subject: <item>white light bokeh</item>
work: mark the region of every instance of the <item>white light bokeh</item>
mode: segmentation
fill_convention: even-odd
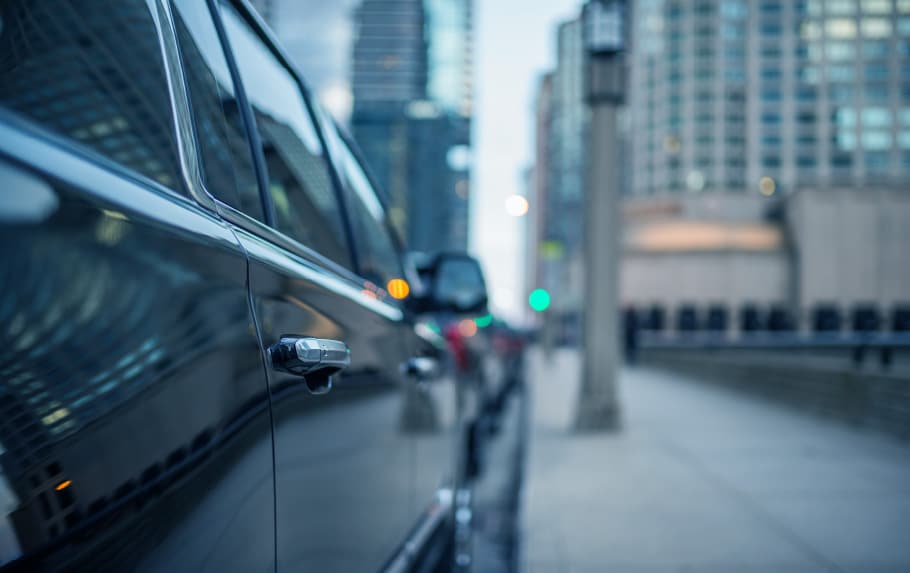
[[[527,199],[520,195],[510,195],[505,202],[505,209],[508,214],[513,217],[520,217],[525,215],[528,213],[529,205]]]

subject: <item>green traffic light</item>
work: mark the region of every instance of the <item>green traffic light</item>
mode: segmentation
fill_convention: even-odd
[[[551,298],[549,292],[544,289],[536,289],[530,293],[528,300],[532,309],[538,312],[543,312],[550,306]]]
[[[486,315],[478,317],[474,319],[475,324],[480,328],[485,328],[491,325],[493,318],[491,314],[486,314]]]

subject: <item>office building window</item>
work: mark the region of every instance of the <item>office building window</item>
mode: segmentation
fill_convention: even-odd
[[[891,14],[891,0],[861,0],[862,9],[865,14]]]
[[[840,39],[855,38],[857,34],[856,23],[854,20],[846,18],[832,18],[826,21],[825,28],[826,33],[829,38]]]
[[[862,52],[865,59],[873,59],[886,58],[889,53],[889,45],[887,41],[877,40],[865,40],[862,44]]]
[[[720,7],[720,13],[723,18],[734,20],[742,20],[746,18],[748,11],[745,0],[723,0]]]
[[[867,150],[885,150],[890,148],[892,143],[891,134],[885,131],[866,131],[862,134],[862,138],[861,140],[863,148]]]
[[[828,14],[835,15],[851,15],[855,13],[856,9],[856,0],[828,0],[825,4]]]
[[[818,66],[799,66],[797,69],[797,76],[800,81],[809,84],[815,84],[819,83],[820,73]]]
[[[827,52],[827,56],[830,61],[836,61],[853,60],[855,57],[855,48],[853,43],[843,42],[829,42],[826,47]]]
[[[852,82],[855,78],[855,73],[852,65],[833,65],[828,67],[828,80],[836,82],[840,81],[845,82]]]
[[[839,168],[847,168],[852,166],[853,160],[852,155],[845,153],[832,153],[830,160],[832,167]]]
[[[861,116],[864,127],[878,127],[883,128],[889,126],[892,120],[892,116],[890,110],[880,107],[870,107],[862,110]]]
[[[848,131],[839,131],[836,137],[836,145],[838,149],[846,151],[852,150],[856,148],[856,138],[855,133]]]
[[[835,123],[841,127],[851,127],[856,125],[857,114],[855,110],[850,108],[844,108],[836,111],[835,114]]]
[[[886,38],[891,36],[892,32],[892,26],[890,20],[883,18],[863,18],[861,22],[860,26],[863,37],[868,38]]]
[[[810,124],[814,124],[816,120],[816,116],[814,112],[806,111],[802,111],[797,113],[796,117],[797,123],[804,125]]]
[[[797,142],[799,145],[806,146],[814,147],[817,143],[817,139],[816,139],[815,135],[809,134],[802,134],[797,137]]]
[[[801,102],[814,102],[817,98],[817,89],[813,87],[799,87],[796,92],[796,99]]]
[[[877,152],[879,153],[872,152],[874,153],[865,153],[864,156],[865,165],[867,170],[874,173],[879,173],[887,171],[890,166],[890,155],[886,153]]]
[[[832,103],[849,103],[853,98],[853,87],[849,85],[830,85],[828,89],[829,97]]]
[[[864,96],[867,103],[888,103],[889,95],[888,85],[885,83],[868,83],[864,85]]]
[[[889,69],[887,63],[878,63],[874,64],[867,64],[864,70],[864,75],[867,80],[879,80],[886,81],[889,76]]]

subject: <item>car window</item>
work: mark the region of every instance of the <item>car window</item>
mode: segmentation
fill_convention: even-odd
[[[73,139],[137,172],[172,188],[182,188],[172,110],[155,24],[145,0],[119,0],[115,2],[99,2],[92,0],[8,0],[0,3],[0,103],[61,134]]]
[[[345,139],[341,135],[333,123],[320,113],[327,141],[331,147],[343,186],[360,266],[360,273],[366,278],[380,286],[389,290],[389,281],[402,278],[402,268],[398,253],[387,226],[385,211],[363,167]]]
[[[250,146],[241,116],[229,67],[206,3],[198,0],[175,0],[175,22],[196,130],[202,164],[203,178],[209,192],[225,203],[259,220],[264,221],[264,212]]]
[[[350,267],[350,255],[346,242],[341,212],[324,152],[305,100],[296,79],[230,4],[222,2],[222,11],[225,28],[249,102],[253,109],[268,173],[269,192],[275,211],[277,229],[339,263]]]

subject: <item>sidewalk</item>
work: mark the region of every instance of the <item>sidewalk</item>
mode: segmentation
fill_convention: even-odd
[[[828,420],[799,413],[731,391],[648,369],[627,369],[622,376],[624,430],[617,434],[573,434],[569,432],[577,394],[579,358],[573,351],[560,350],[548,362],[532,352],[528,365],[532,420],[523,514],[523,571],[642,571],[751,571],[910,571],[910,446],[877,434],[861,432]]]

